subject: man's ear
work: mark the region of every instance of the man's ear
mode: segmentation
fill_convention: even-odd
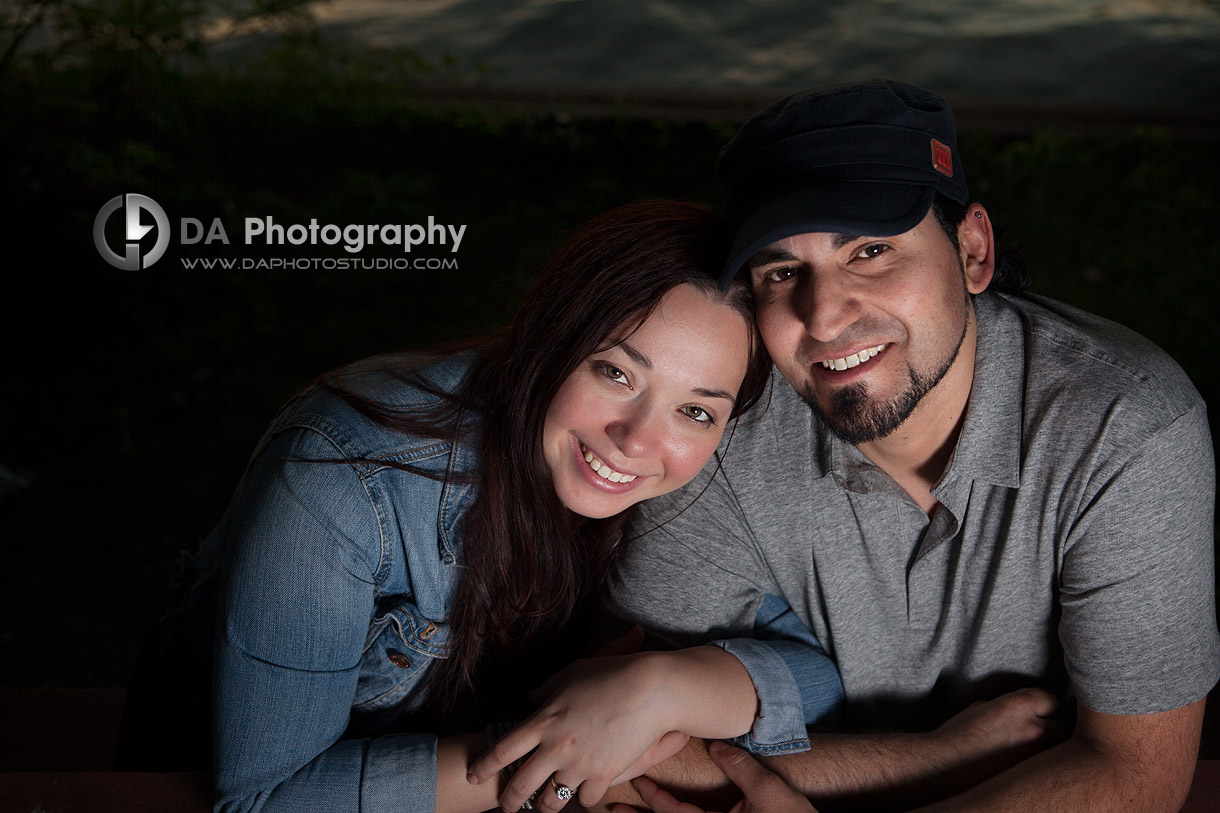
[[[959,243],[967,288],[970,294],[978,294],[985,290],[991,282],[995,267],[995,243],[993,227],[985,208],[980,204],[974,203],[969,206],[964,219],[958,228]]]

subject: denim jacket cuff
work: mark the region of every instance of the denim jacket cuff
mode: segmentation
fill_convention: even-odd
[[[799,752],[810,748],[804,721],[801,695],[796,682],[786,662],[768,642],[751,639],[731,639],[712,643],[735,656],[749,673],[759,699],[759,713],[750,732],[731,741],[750,752],[763,755],[775,755]]]
[[[368,741],[368,749],[364,762],[360,793],[360,810],[364,813],[398,813],[404,810],[431,810],[435,808],[437,764],[437,737],[433,734],[404,734],[383,736]]]
[[[844,691],[841,676],[835,663],[820,647],[802,641],[781,639],[766,640],[767,645],[784,661],[800,695],[805,725],[822,730],[834,730],[838,728],[844,699]]]

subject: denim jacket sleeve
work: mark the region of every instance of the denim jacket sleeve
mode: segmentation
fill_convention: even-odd
[[[343,739],[357,698],[377,600],[377,576],[383,564],[384,526],[370,490],[375,487],[350,463],[297,462],[343,459],[350,455],[324,434],[304,427],[276,433],[253,461],[223,523],[227,552],[215,647],[216,810],[224,811],[371,811],[431,810],[435,804],[436,738],[429,734],[399,734],[361,739]],[[431,660],[413,655],[411,689]]]
[[[837,724],[844,695],[841,678],[834,663],[809,629],[805,626],[782,598],[774,595],[766,595],[758,611],[752,637],[721,640],[712,643],[731,653],[743,664],[753,681],[759,700],[759,714],[752,731],[736,739],[737,744],[751,752],[772,755],[802,751],[809,747],[805,727],[832,728]]]

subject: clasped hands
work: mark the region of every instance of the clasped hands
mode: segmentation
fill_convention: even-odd
[[[471,765],[467,780],[477,784],[490,780],[506,766],[533,752],[510,779],[499,799],[504,811],[516,811],[537,790],[548,784],[534,801],[534,806],[545,813],[554,813],[565,806],[547,780],[576,790],[579,803],[587,807],[598,803],[611,785],[632,779],[681,750],[690,737],[677,729],[672,699],[666,689],[664,660],[667,653],[640,653],[581,660],[549,679],[537,693],[547,699],[541,709],[503,737]]]
[[[810,801],[744,751],[719,741],[712,741],[707,748],[711,759],[740,790],[745,796],[730,809],[729,813],[817,813]],[[709,813],[698,806],[678,800],[646,777],[638,777],[631,782],[645,804],[655,813]],[[626,804],[615,804],[610,807],[611,813],[641,813],[636,808]]]
[[[505,811],[515,811],[538,790],[533,806],[547,813],[555,813],[566,804],[556,789],[575,789],[579,803],[587,807],[599,802],[610,786],[633,779],[682,750],[690,738],[720,739],[738,736],[751,730],[759,704],[750,676],[735,656],[713,645],[666,652],[638,652],[644,633],[637,627],[602,650],[602,657],[579,661],[552,677],[534,695],[542,707],[471,764],[467,780],[478,785],[491,779],[506,766],[527,756],[508,782],[498,801]]]
[[[538,790],[533,806],[545,813],[558,813],[568,802],[555,791],[559,786],[576,791],[576,798],[585,808],[598,804],[610,786],[631,780],[642,801],[658,813],[703,813],[699,807],[679,801],[641,775],[680,751],[692,736],[714,741],[737,736],[751,730],[757,699],[747,673],[733,655],[712,646],[672,652],[636,652],[639,634],[614,642],[631,653],[579,661],[548,680],[534,696],[543,706],[470,765],[467,780],[477,785],[493,779],[504,767],[525,758],[498,797],[504,811],[515,811]],[[952,743],[956,756],[948,761],[983,778],[1057,739],[1054,698],[1041,690],[1025,689],[965,709],[930,735],[932,741]],[[739,749],[713,742],[707,750],[713,761],[746,797],[731,808],[733,813],[808,813],[814,808],[797,790]],[[614,813],[632,813],[633,807],[616,803]]]
[[[559,676],[564,688],[552,695],[546,707],[510,733],[471,766],[471,780],[483,781],[536,746],[537,750],[509,782],[500,800],[504,811],[515,811],[538,787],[543,789],[533,803],[535,808],[550,813],[560,810],[568,803],[558,798],[548,778],[567,787],[579,787],[578,800],[584,807],[598,803],[609,787],[629,779],[646,806],[656,813],[706,813],[699,806],[680,801],[641,774],[683,748],[690,736],[672,729],[649,741],[658,728],[665,728],[665,714],[647,714],[648,703],[632,693],[632,686],[647,678],[639,673],[639,661],[604,658],[581,662]],[[810,802],[743,750],[715,740],[708,744],[710,758],[745,795],[729,813],[817,813]],[[643,754],[621,769],[622,757],[609,770],[596,762],[601,754],[612,760],[621,754],[615,746],[622,746],[627,754],[644,747]],[[586,692],[595,689],[602,714],[578,714]],[[641,813],[636,807],[622,803],[610,806],[611,813]],[[585,727],[599,717],[604,729]],[[616,712],[604,712],[613,704],[619,704]],[[621,703],[626,698],[637,697],[633,702]]]

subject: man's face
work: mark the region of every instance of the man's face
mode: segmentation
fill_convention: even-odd
[[[971,309],[962,261],[931,212],[912,231],[884,238],[810,232],[774,242],[749,262],[757,306],[759,328],[768,349],[781,372],[834,432],[855,445],[891,435],[956,364],[959,350],[972,329]]]

